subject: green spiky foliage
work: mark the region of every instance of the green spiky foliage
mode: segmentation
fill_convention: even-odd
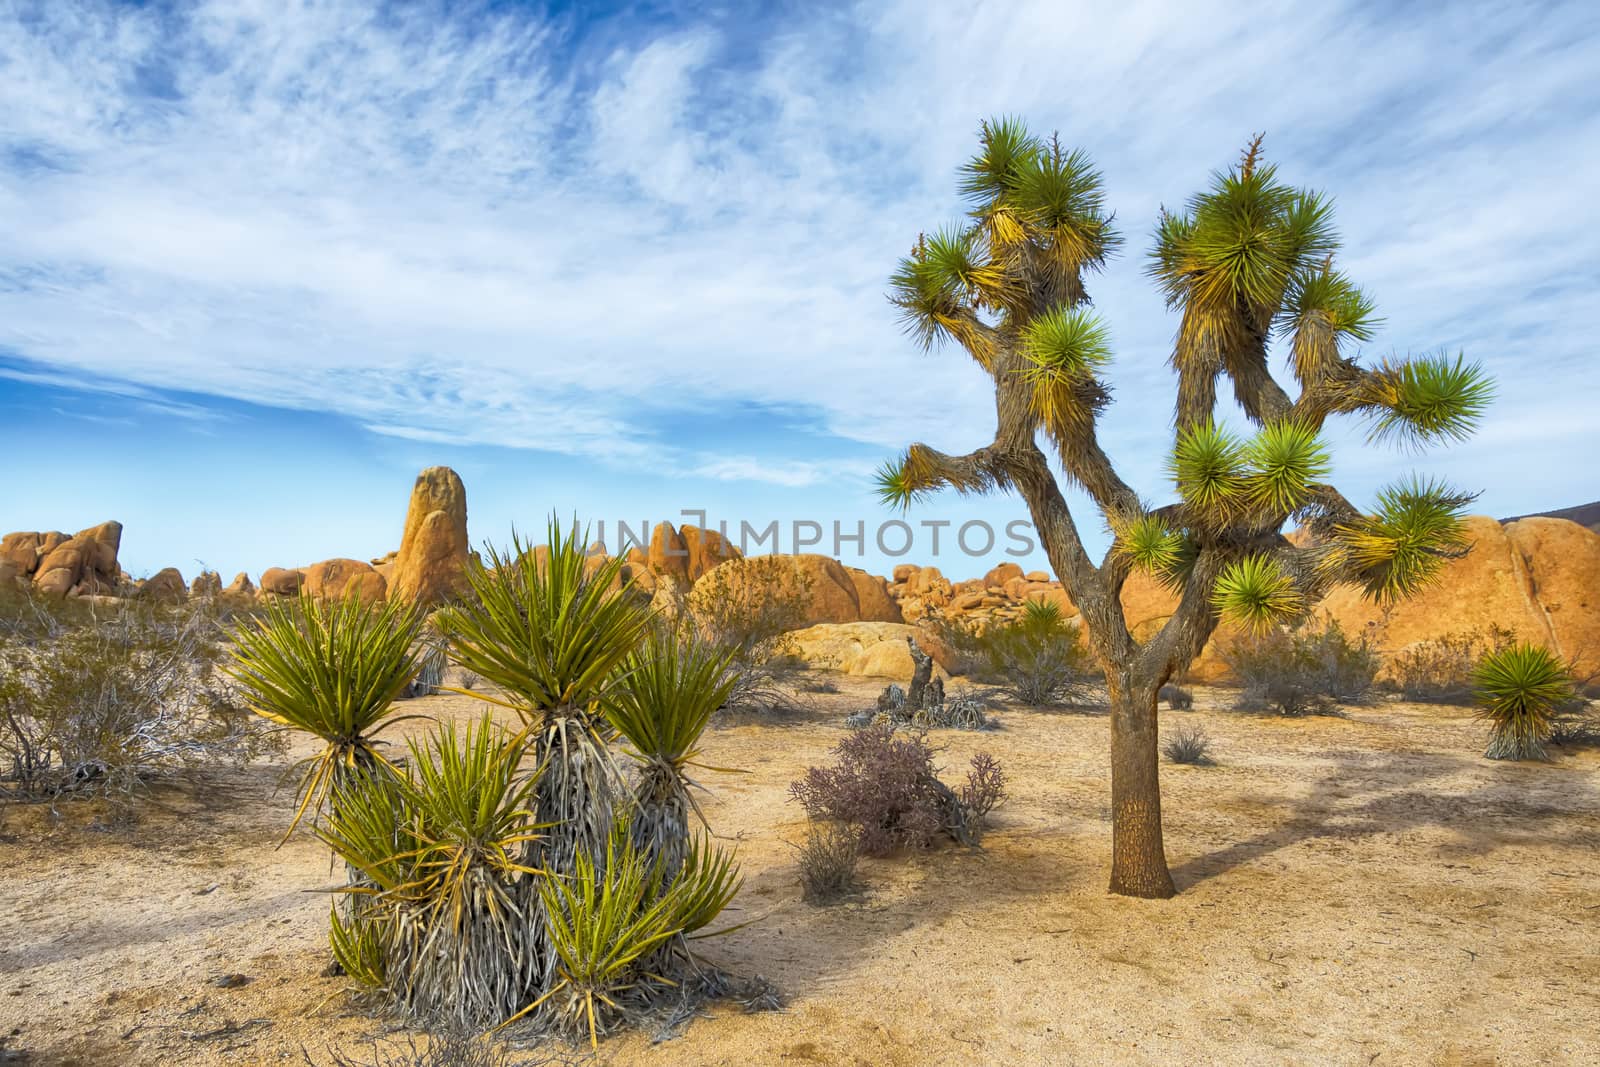
[[[1305,609],[1305,602],[1292,577],[1285,571],[1279,560],[1270,555],[1258,554],[1233,561],[1222,572],[1214,585],[1212,595],[1213,604],[1222,616],[1232,620],[1252,634],[1261,634],[1280,624],[1292,621]]]
[[[370,607],[354,595],[326,603],[304,594],[296,604],[265,599],[260,617],[246,618],[234,634],[233,664],[226,672],[239,684],[254,710],[275,723],[310,734],[325,743],[322,751],[304,761],[290,834],[308,811],[319,812],[342,776],[386,765],[375,736],[390,717],[394,705],[417,672],[419,661],[413,649],[424,619],[414,606],[393,601]]]
[[[1558,708],[1575,694],[1571,676],[1560,660],[1544,646],[1524,642],[1484,655],[1473,673],[1473,685],[1481,716],[1491,724],[1491,734],[1486,756],[1492,759],[1547,759],[1545,745],[1551,737]]]
[[[426,1022],[471,1030],[524,1018],[538,1025],[570,1023],[573,998],[581,999],[593,1038],[615,1019],[609,1012],[625,999],[641,1009],[688,976],[713,979],[718,973],[689,952],[688,940],[726,906],[740,885],[730,857],[689,840],[684,810],[689,766],[708,715],[727,696],[727,656],[687,644],[652,643],[649,609],[619,581],[618,561],[595,567],[581,548],[588,539],[551,521],[548,546],[530,550],[514,537],[512,551],[470,571],[473,595],[434,617],[455,661],[496,687],[465,693],[516,715],[514,729],[496,724],[493,709],[463,730],[447,723],[409,742],[408,758],[385,760],[371,736],[415,671],[420,620],[415,608],[304,603],[297,611],[271,607],[263,624],[241,634],[238,672],[260,711],[327,738],[328,746],[304,774],[300,811],[327,806],[316,832],[352,872],[330,917],[329,942],[336,960],[352,980],[380,991],[394,1008]],[[644,769],[633,794],[609,749],[624,738]]]
[[[527,843],[538,839],[542,828],[532,821],[531,800],[538,776],[522,770],[525,737],[503,730],[487,715],[462,731],[443,723],[423,739],[410,739],[406,774],[350,783],[319,833],[337,855],[364,873],[370,882],[345,891],[356,899],[351,919],[332,934],[337,958],[352,956],[363,970],[352,974],[370,981],[372,957],[382,949],[382,982],[401,1006],[418,1017],[470,1028],[496,1024],[520,1009],[539,972],[541,932],[525,911],[533,877],[543,873],[521,861]]]
[[[551,827],[547,837],[530,850],[529,863],[568,872],[577,851],[599,852],[609,834],[620,789],[617,769],[607,748],[609,729],[600,707],[621,666],[646,637],[650,623],[648,607],[619,588],[620,557],[594,567],[587,557],[587,531],[567,530],[552,516],[546,546],[536,551],[514,537],[510,556],[486,546],[486,564],[468,567],[471,597],[439,614],[439,625],[450,641],[452,660],[499,688],[499,695],[474,690],[466,695],[514,710],[528,724],[532,757],[547,768],[537,792],[536,820]]]
[[[1413,595],[1437,581],[1448,559],[1463,553],[1470,546],[1462,511],[1476,496],[1452,490],[1440,482],[1414,479],[1380,490],[1376,512],[1335,525],[1320,561],[1322,568],[1360,585],[1368,597],[1380,603],[1392,603]]]
[[[606,718],[631,747],[638,774],[634,791],[635,810],[631,822],[637,846],[647,855],[660,858],[669,877],[682,865],[689,844],[689,814],[692,809],[705,822],[691,791],[696,785],[687,773],[697,754],[699,739],[714,712],[725,704],[739,679],[729,670],[734,652],[662,628],[628,660],[621,679],[606,699]]]
[[[1223,526],[1243,511],[1247,490],[1246,449],[1236,436],[1212,423],[1181,429],[1169,463],[1169,468],[1189,514],[1196,523]]]
[[[626,1012],[630,1003],[646,999],[651,987],[674,986],[678,980],[651,967],[663,958],[661,949],[706,927],[734,899],[741,881],[730,857],[702,843],[690,849],[678,871],[669,873],[660,858],[635,845],[635,835],[625,819],[618,821],[607,840],[602,862],[581,852],[570,876],[553,876],[541,882],[541,898],[558,964],[556,982],[533,1008],[549,999],[557,1024],[570,1033],[586,1032],[592,1045]]]
[[[1145,267],[1179,320],[1169,359],[1177,377],[1168,470],[1178,499],[1151,507],[1122,477],[1097,438],[1097,420],[1111,398],[1104,376],[1113,354],[1109,332],[1091,311],[1086,281],[1120,246],[1097,173],[1086,154],[1032,134],[1018,118],[983,122],[979,150],[958,177],[967,218],[919,239],[891,276],[889,297],[909,334],[926,350],[952,343],[964,350],[994,381],[997,421],[993,441],[965,455],[949,455],[917,443],[879,470],[878,489],[883,502],[902,510],[944,488],[968,494],[1013,489],[1025,500],[1053,567],[1082,613],[1091,648],[1113,686],[1114,890],[1141,895],[1171,894],[1159,833],[1154,692],[1192,661],[1225,615],[1253,629],[1289,621],[1338,583],[1353,583],[1378,602],[1407,596],[1436,578],[1445,562],[1466,551],[1461,512],[1472,496],[1413,479],[1381,494],[1374,514],[1363,514],[1333,486],[1323,426],[1334,415],[1368,419],[1374,440],[1413,447],[1459,440],[1477,425],[1493,392],[1481,368],[1458,355],[1364,361],[1358,347],[1374,339],[1379,325],[1375,301],[1341,270],[1331,197],[1289,183],[1263,158],[1261,137],[1178,209],[1160,212]],[[1181,599],[1163,627],[1136,640],[1122,611],[1120,592],[1131,571],[1152,573]],[[1063,490],[1081,488],[1101,513],[1115,538],[1107,559],[1090,560]],[[1224,425],[1218,390],[1224,378],[1249,425],[1240,431]],[[1292,394],[1273,375],[1274,349],[1296,381]],[[1293,521],[1307,532],[1292,542],[1283,531]]]
[[[1244,496],[1247,504],[1255,514],[1273,516],[1294,514],[1309,502],[1317,485],[1322,483],[1331,470],[1330,458],[1316,431],[1302,421],[1287,420],[1269,423],[1246,445],[1245,456],[1249,468],[1244,480]]]

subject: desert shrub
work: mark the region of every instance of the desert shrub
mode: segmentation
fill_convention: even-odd
[[[1520,643],[1486,654],[1473,672],[1474,696],[1481,715],[1492,726],[1486,757],[1493,759],[1546,759],[1545,744],[1550,741],[1559,708],[1574,697],[1573,682],[1565,666],[1545,647],[1529,643]]]
[[[790,797],[800,803],[812,819],[837,821],[856,828],[863,853],[880,856],[901,847],[925,849],[942,833],[962,843],[975,844],[981,832],[983,817],[1004,797],[1004,777],[997,762],[985,754],[975,755],[966,785],[959,794],[940,781],[924,734],[897,733],[891,725],[873,725],[852,732],[835,747],[836,764],[824,768],[812,767],[790,786]]]
[[[728,672],[733,683],[726,706],[740,708],[768,708],[787,705],[788,699],[781,686],[799,666],[788,634],[804,625],[810,578],[793,571],[786,561],[773,557],[756,557],[740,561],[736,580],[732,568],[716,567],[702,577],[675,624],[699,639],[729,651]]]
[[[1207,765],[1213,762],[1209,755],[1210,740],[1202,728],[1181,728],[1170,733],[1163,742],[1162,751],[1172,763],[1191,765]]]
[[[969,618],[934,616],[930,621],[937,634],[956,655],[958,671],[998,687],[1020,704],[1032,706],[1054,706],[1082,701],[1091,690],[1096,676],[1077,626],[1067,620],[1057,603],[1030,599],[1016,618],[983,623]]]
[[[223,655],[221,632],[207,615],[127,603],[78,616],[78,608],[24,598],[26,615],[10,616],[17,623],[0,640],[0,778],[17,796],[40,797],[87,791],[122,802],[151,777],[181,768],[214,761],[238,763],[278,750],[282,741],[251,714],[217,667]]]
[[[456,674],[456,683],[459,688],[467,690],[473,690],[481,683],[481,677],[477,673],[468,669],[457,669]]]
[[[823,678],[819,679],[808,679],[800,683],[798,688],[804,692],[820,694],[834,694],[840,692],[838,684],[830,679]]]
[[[447,725],[409,743],[408,759],[379,758],[370,735],[415,668],[415,616],[392,606],[339,605],[337,640],[306,641],[299,621],[286,615],[269,623],[245,654],[257,688],[286,698],[257,700],[318,737],[336,716],[349,720],[327,743],[344,747],[346,771],[330,776],[332,794],[317,834],[355,871],[330,919],[330,945],[344,973],[375,990],[390,1007],[431,1024],[466,1030],[515,1022],[590,1039],[669,1003],[680,1007],[734,986],[690,949],[690,940],[716,919],[740,887],[732,857],[690,834],[687,766],[707,718],[727,693],[726,653],[652,630],[648,606],[620,587],[620,559],[589,567],[576,526],[569,536],[552,520],[547,553],[536,556],[513,537],[512,552],[468,565],[472,593],[437,615],[453,663],[482,677],[496,692],[468,694],[517,715],[521,726],[503,730],[487,715],[461,733]],[[312,803],[319,764],[312,763],[301,808]],[[612,744],[620,739],[637,772],[629,776]]]
[[[829,904],[845,896],[855,887],[857,862],[861,852],[860,833],[852,826],[837,822],[816,822],[810,827],[806,841],[797,850],[803,901],[814,904]]]
[[[1242,687],[1235,706],[1245,710],[1271,710],[1283,715],[1328,714],[1339,704],[1356,704],[1370,698],[1380,661],[1366,634],[1352,640],[1330,615],[1321,624],[1305,619],[1294,625],[1278,627],[1261,634],[1241,636],[1220,651],[1223,660]]]
[[[1504,650],[1515,642],[1515,633],[1492,623],[1481,629],[1460,631],[1437,638],[1418,642],[1391,655],[1385,667],[1385,685],[1406,700],[1420,702],[1462,703],[1472,697],[1474,671],[1484,656]]]
[[[1158,693],[1158,699],[1166,701],[1170,709],[1177,710],[1181,709],[1185,710],[1193,708],[1193,694],[1188,690],[1175,685],[1162,685]]]

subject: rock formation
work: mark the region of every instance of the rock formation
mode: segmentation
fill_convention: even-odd
[[[0,560],[16,567],[16,575],[30,580],[39,592],[60,597],[116,594],[121,576],[118,560],[122,525],[111,520],[69,536],[60,532],[13,532],[0,539]]]
[[[292,597],[299,595],[305,581],[305,573],[301,570],[275,567],[268,569],[262,573],[259,585],[259,595],[263,597],[271,596]]]
[[[414,484],[398,551],[394,558],[388,585],[390,595],[429,606],[437,605],[461,593],[466,583],[466,569],[470,556],[467,526],[466,490],[459,476],[448,467],[438,466],[421,471]],[[374,573],[382,580],[387,558],[375,561]]]
[[[170,604],[180,603],[187,599],[188,591],[183,575],[175,568],[165,568],[146,580],[139,586],[138,599]]]
[[[310,596],[320,600],[340,599],[353,592],[365,603],[371,604],[384,599],[387,593],[387,582],[369,563],[347,558],[335,558],[311,565],[304,570],[304,592]]]
[[[694,585],[689,595],[689,605],[698,613],[712,608],[712,601],[719,600],[756,605],[772,600],[792,604],[793,625],[797,628],[827,622],[855,622],[861,620],[861,608],[855,583],[842,565],[830,557],[812,554],[797,555],[773,555],[731,560],[703,575]]]

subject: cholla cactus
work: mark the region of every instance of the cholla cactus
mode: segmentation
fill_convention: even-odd
[[[1052,565],[1082,614],[1092,652],[1105,672],[1112,702],[1113,892],[1154,898],[1173,894],[1161,837],[1155,694],[1195,658],[1223,616],[1257,632],[1291,620],[1336,582],[1351,582],[1383,602],[1409,595],[1436,578],[1445,561],[1467,549],[1461,511],[1474,497],[1416,477],[1380,493],[1374,512],[1365,515],[1326,481],[1331,460],[1320,431],[1332,414],[1369,418],[1372,439],[1424,444],[1465,438],[1490,399],[1490,385],[1476,365],[1441,355],[1362,365],[1350,348],[1375,336],[1372,301],[1333,265],[1340,243],[1325,196],[1286,184],[1261,158],[1261,138],[1252,140],[1238,163],[1175,213],[1161,212],[1147,270],[1181,320],[1171,357],[1178,378],[1169,473],[1177,500],[1153,507],[1119,474],[1097,438],[1096,422],[1111,396],[1102,374],[1112,357],[1110,332],[1090,307],[1085,282],[1122,244],[1088,155],[1031,135],[1019,120],[984,122],[979,153],[963,168],[961,190],[970,207],[965,221],[920,239],[892,276],[892,295],[909,333],[927,348],[952,340],[993,379],[997,423],[992,443],[959,457],[917,443],[879,472],[882,499],[902,508],[944,487],[968,494],[1015,488],[1026,502]],[[1167,624],[1144,641],[1134,640],[1117,595],[1134,568],[1157,574],[1181,599]],[[1091,498],[1116,539],[1102,562],[1090,560],[1051,463]],[[1217,424],[1217,382],[1225,375],[1252,428],[1249,436]],[[1267,361],[1271,339],[1282,342],[1299,388],[1294,398],[1275,380]],[[1292,519],[1309,528],[1307,543],[1290,543],[1279,531]]]

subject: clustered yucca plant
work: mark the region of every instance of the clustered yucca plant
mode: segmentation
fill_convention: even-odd
[[[1483,717],[1492,725],[1486,756],[1493,759],[1546,759],[1545,743],[1550,739],[1560,706],[1573,697],[1574,689],[1569,673],[1557,657],[1543,646],[1523,642],[1486,654],[1475,669],[1473,679],[1476,699]]]
[[[353,871],[342,905],[333,909],[329,940],[340,968],[408,1014],[454,1028],[479,1028],[524,1020],[597,1039],[622,1019],[685,983],[708,977],[688,948],[734,897],[741,882],[731,857],[691,835],[688,768],[707,720],[728,694],[727,656],[653,626],[648,606],[618,581],[620,561],[585,567],[584,537],[551,521],[547,548],[532,550],[514,536],[509,555],[491,549],[468,569],[470,595],[435,614],[434,623],[457,667],[493,685],[461,693],[515,714],[515,727],[500,726],[490,711],[460,732],[448,724],[410,742],[403,761],[378,756],[372,733],[417,671],[418,616],[409,608],[303,603],[297,612],[278,610],[241,638],[239,677],[263,714],[323,737],[328,746],[304,774],[297,823],[308,809],[323,814],[317,833]],[[614,754],[625,740],[631,761]]]

